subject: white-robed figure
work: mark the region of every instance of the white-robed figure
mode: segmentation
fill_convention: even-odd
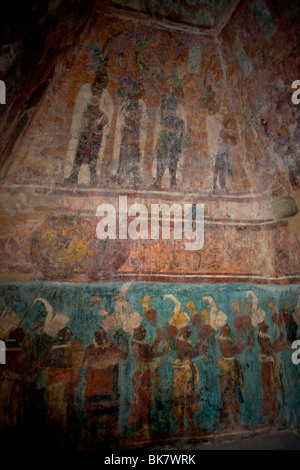
[[[105,73],[96,76],[92,84],[83,84],[80,89],[76,101],[74,111],[70,137],[65,168],[65,182],[72,183],[81,183],[96,186],[99,181],[100,170],[113,113],[113,103],[110,95],[106,88],[109,80]]]

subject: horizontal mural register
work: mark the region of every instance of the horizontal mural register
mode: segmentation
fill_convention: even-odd
[[[61,445],[91,446],[98,445],[105,439],[107,447],[117,442],[123,446],[141,445],[147,441],[181,436],[197,438],[225,433],[234,430],[243,431],[281,425],[299,425],[300,419],[299,393],[295,384],[299,382],[300,366],[292,361],[293,343],[297,340],[300,321],[300,286],[259,286],[250,284],[186,285],[163,283],[15,283],[1,284],[1,338],[6,346],[6,365],[1,365],[1,397],[0,420],[2,433],[26,430],[26,435],[50,436]]]

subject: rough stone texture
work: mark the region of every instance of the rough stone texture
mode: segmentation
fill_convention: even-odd
[[[1,366],[0,422],[5,436],[12,440],[24,435],[46,437],[57,447],[95,448],[109,442],[111,446],[129,448],[163,442],[181,437],[198,441],[269,429],[277,426],[299,428],[299,366],[292,362],[292,342],[298,338],[300,281],[299,214],[285,220],[273,211],[277,200],[294,200],[299,207],[299,106],[291,102],[291,85],[299,70],[299,7],[293,2],[255,0],[227,3],[206,2],[207,12],[215,5],[214,22],[208,22],[203,1],[196,15],[195,2],[129,2],[121,1],[92,3],[51,1],[45,7],[38,3],[24,8],[24,24],[15,23],[8,15],[4,23],[0,78],[7,82],[7,105],[1,105],[0,244],[1,248],[0,291],[1,339],[7,342],[7,366]],[[118,217],[125,215],[119,207],[119,196],[127,196],[128,207],[138,202],[147,208],[146,226],[150,227],[151,204],[204,204],[204,246],[197,250],[186,250],[186,239],[97,239],[98,205],[113,204]],[[173,8],[176,3],[182,5],[175,15]]]
[[[283,196],[283,197],[276,199],[272,202],[272,208],[274,216],[277,220],[292,217],[294,216],[299,212],[296,202],[293,197],[287,196]]]

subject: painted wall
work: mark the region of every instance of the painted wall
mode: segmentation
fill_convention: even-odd
[[[275,218],[271,205],[279,196],[298,197],[298,109],[290,101],[290,85],[297,78],[298,60],[290,58],[299,47],[299,28],[292,22],[298,7],[277,2],[241,1],[227,26],[218,35],[204,34],[207,29],[167,28],[143,21],[139,14],[105,7],[97,11],[71,49],[56,64],[50,84],[38,102],[1,169],[0,222],[0,340],[5,341],[7,365],[0,364],[0,424],[3,437],[74,447],[94,448],[102,444],[130,448],[152,442],[172,443],[179,436],[199,440],[265,430],[276,426],[299,427],[299,365],[292,363],[292,342],[298,338],[300,315],[299,233],[291,229],[291,218]],[[186,250],[185,240],[117,239],[99,240],[96,235],[98,205],[106,203],[116,206],[117,216],[123,215],[118,206],[119,196],[127,196],[128,204],[141,203],[149,210],[147,220],[150,225],[150,204],[204,204],[204,246],[199,250]]]
[[[146,24],[119,18],[105,12],[84,32],[73,53],[69,53],[59,66],[28,127],[10,156],[10,162],[3,173],[4,181],[1,187],[1,209],[2,280],[63,280],[78,281],[106,279],[126,280],[131,279],[193,282],[197,281],[286,283],[299,281],[299,258],[298,239],[290,228],[288,219],[274,220],[271,202],[279,196],[292,195],[297,189],[284,163],[284,156],[275,152],[263,130],[251,115],[264,99],[270,108],[268,115],[275,116],[274,107],[280,92],[272,96],[268,68],[254,61],[247,77],[243,70],[247,55],[239,63],[248,8],[248,4],[239,9],[237,29],[242,33],[238,43],[228,25],[221,40],[179,31],[166,31],[150,28]],[[201,251],[187,253],[181,243],[147,240],[100,244],[95,231],[97,206],[103,203],[118,204],[119,195],[128,195],[128,205],[138,201],[150,208],[151,203],[202,203],[205,210],[205,244]],[[289,121],[289,114],[283,110],[279,115],[286,132],[294,135],[296,122]],[[269,70],[283,77],[285,97],[292,77],[292,69],[284,77],[279,63]],[[266,39],[251,8],[256,29],[248,39],[249,49],[256,36]],[[293,144],[293,165],[297,165],[297,146]],[[66,242],[71,236],[73,241],[65,250]],[[234,48],[228,38],[233,37]],[[259,83],[256,69],[260,71]]]
[[[207,1],[198,2],[194,0],[188,1],[176,1],[174,2],[169,0],[161,1],[153,0],[149,1],[125,0],[113,0],[113,5],[120,6],[147,13],[155,17],[164,18],[178,22],[182,24],[194,25],[207,28],[212,27],[217,25],[228,8],[233,3],[231,0]]]
[[[73,445],[94,448],[103,440],[112,447],[117,441],[122,447],[141,446],[152,440],[157,442],[178,437],[206,438],[225,435],[233,429],[237,432],[264,429],[268,425],[299,426],[299,392],[300,366],[292,363],[292,343],[297,337],[300,320],[299,286],[259,286],[251,284],[189,285],[162,283],[44,283],[1,283],[1,310],[6,321],[1,324],[3,336],[10,323],[15,328],[7,341],[7,365],[1,367],[1,431],[17,429],[30,437],[39,436],[41,443],[47,438],[61,446]]]

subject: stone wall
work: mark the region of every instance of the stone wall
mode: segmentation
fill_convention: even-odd
[[[291,102],[291,83],[297,79],[299,30],[295,19],[298,7],[292,3],[256,1],[232,2],[231,9],[216,11],[217,22],[205,24],[207,16],[183,17],[180,24],[173,10],[155,10],[155,2],[129,2],[103,2],[83,11],[59,2],[34,16],[33,24],[46,24],[50,14],[56,26],[45,30],[44,52],[31,59],[41,66],[31,81],[17,79],[11,64],[6,65],[19,91],[7,105],[1,105],[3,142],[0,196],[1,290],[1,339],[7,344],[6,365],[1,365],[1,434],[14,438],[25,435],[66,447],[94,448],[103,444],[127,448],[158,442],[173,442],[178,436],[198,440],[262,431],[276,426],[299,427],[299,366],[292,361],[293,343],[298,337],[300,280],[297,202],[299,198],[299,108]],[[175,220],[170,220],[171,239],[151,239],[151,205],[161,204],[204,207],[204,243],[201,249],[188,250],[186,233],[174,240]],[[98,206],[110,203],[116,209],[117,237],[103,240],[97,237]],[[135,237],[119,237],[121,217],[127,224],[136,223]],[[277,202],[293,201],[293,211],[285,213]],[[144,215],[130,213],[130,206],[143,203]],[[27,58],[16,50],[15,65]],[[119,205],[127,196],[127,210]],[[22,39],[31,35],[25,30]]]

